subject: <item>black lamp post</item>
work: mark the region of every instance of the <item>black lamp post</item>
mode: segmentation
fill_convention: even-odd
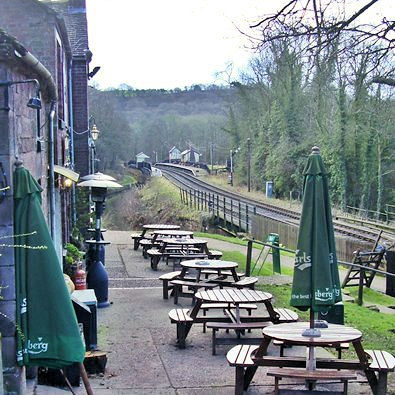
[[[93,240],[87,240],[86,243],[94,246],[93,253],[93,258],[91,255],[89,265],[87,265],[87,282],[88,288],[94,289],[98,304],[98,308],[108,307],[110,304],[108,300],[108,275],[103,263],[100,259],[100,249],[110,243],[107,241],[101,240],[101,218],[103,213],[105,200],[108,188],[119,188],[123,186],[113,181],[113,178],[100,173],[93,174],[83,177],[84,181],[78,184],[78,186],[91,188],[91,199],[95,206],[95,214],[96,218],[95,225],[95,236]]]

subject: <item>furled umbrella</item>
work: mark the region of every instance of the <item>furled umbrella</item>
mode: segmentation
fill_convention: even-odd
[[[85,354],[85,350],[74,311],[59,262],[41,207],[41,187],[24,167],[18,166],[14,174],[14,217],[15,249],[16,291],[17,315],[17,361],[20,366],[41,366],[55,368],[61,368],[75,362],[82,363]]]
[[[336,303],[342,301],[337,261],[334,234],[328,187],[328,175],[317,147],[313,147],[304,171],[303,200],[295,261],[291,298],[291,305],[302,310],[310,309],[310,329],[305,332],[303,336],[320,336],[320,330],[315,328],[314,313],[327,311]]]

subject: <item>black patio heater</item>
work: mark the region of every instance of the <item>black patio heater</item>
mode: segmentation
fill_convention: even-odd
[[[100,259],[100,249],[111,242],[109,242],[101,239],[101,218],[103,213],[105,200],[108,188],[119,188],[123,186],[111,180],[112,177],[99,173],[84,177],[86,180],[77,185],[81,187],[91,187],[91,199],[95,206],[95,215],[96,217],[94,239],[85,241],[89,245],[94,245],[93,254],[90,254],[89,262],[87,262],[87,285],[89,289],[94,289],[98,304],[98,308],[108,307],[110,304],[108,300],[108,275],[103,263]]]

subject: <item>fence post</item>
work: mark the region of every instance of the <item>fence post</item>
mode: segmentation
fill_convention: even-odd
[[[183,197],[182,190],[183,189],[179,188],[180,196],[181,203],[183,203]]]
[[[192,195],[192,191],[190,188],[190,206],[192,209],[193,206]]]
[[[249,233],[249,208],[247,203],[246,206],[246,233]]]
[[[217,193],[216,197],[217,203],[217,218],[219,218],[219,197]]]
[[[256,215],[257,211],[256,206],[254,206],[253,209],[253,214]]]
[[[231,207],[231,215],[230,213],[231,217],[231,229],[233,229],[233,201],[234,200],[230,199]]]
[[[238,204],[238,209],[239,225],[239,230],[242,231],[241,224],[241,203],[239,199]]]
[[[247,256],[246,263],[245,276],[248,277],[251,275],[251,266],[252,252],[253,242],[250,240],[249,239],[247,246]]]
[[[360,273],[358,291],[358,295],[357,304],[360,306],[364,305],[363,304],[363,292],[364,280],[365,272],[364,268],[360,267]]]
[[[196,210],[196,190],[193,190],[194,200],[194,207]]]
[[[204,207],[206,212],[207,210],[207,205],[208,207],[207,202],[207,194],[208,193],[204,192]]]
[[[223,200],[223,214],[224,212],[223,218],[223,222],[225,228],[226,226],[226,199],[224,195]]]
[[[386,262],[386,271],[391,274],[395,274],[395,251],[393,251],[387,250],[385,254]],[[395,277],[386,275],[386,280],[386,292],[385,292],[387,295],[395,297]]]

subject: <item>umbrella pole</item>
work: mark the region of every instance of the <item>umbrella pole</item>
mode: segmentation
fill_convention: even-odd
[[[66,384],[70,391],[73,395],[77,395],[76,394],[73,389],[70,382],[66,376],[63,370],[64,369],[59,369],[64,379]]]
[[[310,309],[310,329],[314,329],[314,311],[312,307]]]
[[[79,363],[80,370],[80,374],[85,387],[86,393],[89,395],[94,395],[92,389],[83,363]]]
[[[314,314],[313,308],[311,306],[310,308],[310,313],[309,328],[304,330],[302,333],[302,336],[309,337],[320,337],[321,335],[320,329],[315,325]]]
[[[315,347],[310,346],[309,348],[308,346],[308,357],[306,362],[306,366],[307,370],[316,370],[316,362]],[[310,308],[310,329],[314,334],[314,312],[313,308]]]

